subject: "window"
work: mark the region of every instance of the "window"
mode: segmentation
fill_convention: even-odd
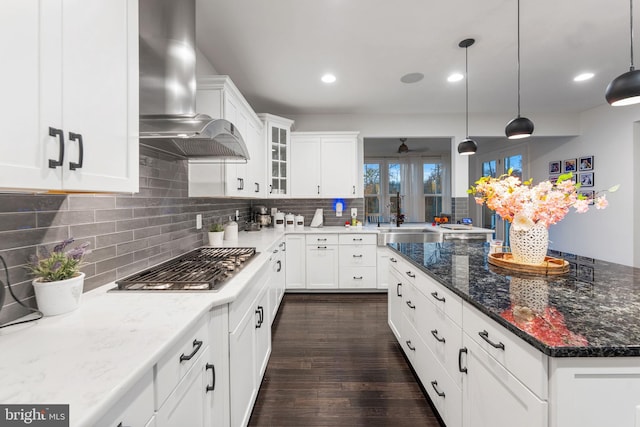
[[[401,159],[365,159],[364,174],[365,217],[370,222],[391,222],[395,219],[398,202],[397,194],[400,194],[401,213],[405,215],[405,222],[432,222],[434,217],[450,208],[450,197],[444,198],[442,193],[448,191],[446,169],[441,158],[406,157]]]

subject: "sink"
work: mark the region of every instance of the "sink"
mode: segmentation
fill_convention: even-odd
[[[377,240],[378,246],[384,246],[390,243],[435,243],[443,241],[443,234],[421,229],[397,228],[380,228]]]

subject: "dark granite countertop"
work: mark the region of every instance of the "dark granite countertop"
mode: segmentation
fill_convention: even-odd
[[[640,356],[640,269],[565,253],[550,251],[549,256],[566,259],[570,263],[571,271],[561,276],[525,275],[491,265],[487,260],[489,245],[483,242],[447,241],[443,243],[408,244],[402,243],[388,245],[410,262],[476,308],[544,353],[553,357],[603,357]]]

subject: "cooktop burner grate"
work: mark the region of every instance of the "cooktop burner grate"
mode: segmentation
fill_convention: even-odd
[[[209,290],[213,289],[233,275],[237,271],[256,254],[255,248],[221,248],[203,247],[130,276],[116,281],[119,290]]]

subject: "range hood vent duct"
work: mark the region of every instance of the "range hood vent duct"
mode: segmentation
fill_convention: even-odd
[[[248,160],[249,155],[245,142],[233,123],[223,119],[213,119],[205,114],[197,114],[195,110],[196,86],[195,7],[195,0],[139,0],[140,116],[140,144],[184,159],[202,159],[206,158]]]

